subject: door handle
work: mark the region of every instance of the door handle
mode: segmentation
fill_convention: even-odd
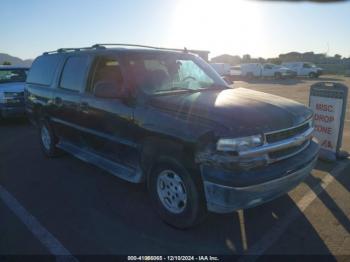
[[[79,106],[79,110],[85,113],[88,113],[89,104],[86,102],[80,102]]]

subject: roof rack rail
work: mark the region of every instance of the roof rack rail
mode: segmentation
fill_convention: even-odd
[[[183,48],[185,49],[171,48],[157,47],[153,46],[143,45],[133,44],[115,43],[104,43],[102,44],[96,44],[91,47],[94,48],[106,48],[106,46],[125,46],[146,48],[162,50],[177,51],[187,52],[185,53],[189,52],[188,51],[186,47]]]
[[[86,50],[90,50],[99,48],[103,49],[107,49],[105,47],[101,46],[93,46],[91,47],[86,47],[70,48],[60,48],[54,51],[52,51],[44,52],[43,55],[53,54],[56,53],[73,52],[81,51]]]

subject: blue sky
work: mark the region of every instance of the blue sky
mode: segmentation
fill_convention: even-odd
[[[52,50],[62,47],[72,47],[87,46],[101,42],[111,42],[132,43],[172,47],[183,47],[210,50],[212,56],[225,53],[242,55],[248,53],[255,57],[268,57],[291,51],[304,51],[327,52],[330,56],[338,53],[346,57],[350,57],[350,2],[330,4],[292,3],[271,3],[243,0],[146,0],[63,0],[57,1],[51,0],[2,0],[0,7],[0,13],[2,29],[0,44],[0,53],[6,53],[23,58],[33,58],[45,51]]]

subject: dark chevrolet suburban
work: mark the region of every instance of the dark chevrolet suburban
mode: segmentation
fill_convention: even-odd
[[[34,124],[39,127],[39,136],[43,151],[50,157],[56,156],[63,150],[83,160],[96,165],[123,179],[136,183],[145,182],[154,205],[161,217],[169,224],[179,228],[189,227],[199,222],[207,211],[225,213],[258,205],[284,194],[299,184],[311,171],[316,161],[319,147],[312,137],[313,130],[312,111],[299,103],[272,95],[241,88],[230,88],[204,60],[189,52],[155,48],[117,45],[111,48],[106,45],[96,45],[88,48],[62,49],[44,54],[35,60],[29,73],[25,92],[26,110]]]

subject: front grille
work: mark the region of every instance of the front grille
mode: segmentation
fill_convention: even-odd
[[[300,145],[295,146],[284,149],[279,150],[277,151],[271,152],[268,154],[270,159],[275,161],[284,159],[294,155],[301,151],[309,145],[310,141],[311,140],[306,140],[305,142]]]
[[[11,98],[20,98],[24,97],[24,92],[4,92],[5,99],[6,97]]]
[[[286,130],[274,132],[275,133],[266,134],[266,142],[268,143],[272,143],[284,140],[292,137],[302,133],[306,131],[306,130],[310,128],[309,123],[309,122],[306,123],[300,126]]]
[[[24,92],[4,92],[5,101],[5,105],[9,107],[23,107],[24,105]]]

